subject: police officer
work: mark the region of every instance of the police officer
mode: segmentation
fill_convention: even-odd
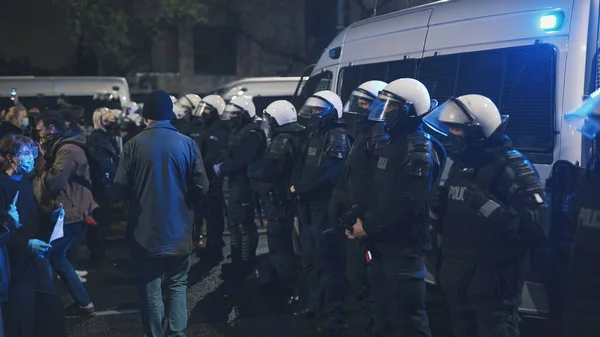
[[[327,321],[323,331],[325,334],[345,328],[343,320],[343,289],[344,285],[342,259],[342,235],[337,224],[332,224],[328,218],[328,206],[334,186],[339,176],[345,159],[349,151],[349,140],[342,121],[343,107],[341,100],[336,94],[330,91],[320,91],[307,99],[299,114],[308,118],[308,136],[307,147],[304,153],[304,162],[295,181],[289,189],[298,196],[299,211],[305,214],[298,217],[304,219],[300,235],[304,267],[308,273],[309,283],[308,306],[304,314],[311,316],[320,309],[319,300],[320,292],[324,297],[324,311]]]
[[[196,109],[201,100],[201,97],[195,94],[186,94],[178,99],[173,105],[173,111],[175,114],[176,119],[171,122],[177,129],[181,133],[187,136],[190,136],[192,127],[191,122],[192,114]]]
[[[374,295],[376,308],[373,313],[387,311],[390,318],[387,322],[377,324],[379,317],[374,317],[376,335],[393,336],[401,335],[412,336],[431,336],[427,315],[425,309],[425,255],[430,245],[430,241],[426,216],[426,204],[430,190],[438,175],[442,170],[438,154],[435,150],[430,135],[422,130],[422,117],[430,111],[433,103],[425,86],[415,79],[404,78],[391,82],[379,93],[377,102],[370,112],[369,119],[373,121],[385,121],[385,129],[390,138],[386,144],[376,151],[373,161],[374,169],[369,196],[364,216],[358,219],[352,230],[345,233],[351,238],[368,239],[370,255],[372,259],[369,269],[369,273],[382,271],[382,277],[369,277],[375,284],[371,284],[371,288],[386,289],[387,296],[382,297],[382,291]]]
[[[524,264],[529,251],[544,246],[547,234],[547,207],[545,194],[536,171],[522,154],[512,149],[510,139],[505,135],[506,119],[502,118],[495,104],[489,98],[479,95],[466,95],[450,99],[426,117],[426,122],[442,134],[447,134],[452,143],[450,156],[454,162],[445,184],[437,189],[430,202],[430,218],[443,240],[441,244],[442,259],[439,275],[439,282],[446,297],[455,336],[519,336],[518,311],[524,275]]]
[[[597,264],[600,257],[600,152],[599,142],[600,128],[600,114],[598,108],[600,104],[600,90],[595,93],[578,108],[565,116],[565,120],[585,137],[593,140],[594,154],[586,169],[581,175],[575,192],[572,196],[569,203],[569,212],[573,223],[575,227],[574,246],[570,271],[568,277],[567,302],[564,316],[563,337],[585,337],[600,336],[600,323],[597,318],[600,317],[600,290],[598,279],[600,275]]]
[[[275,270],[283,284],[287,297],[295,300],[296,278],[292,237],[295,210],[292,202],[288,196],[287,190],[295,163],[303,149],[301,142],[301,134],[305,128],[297,123],[297,113],[295,107],[288,101],[280,100],[272,103],[266,108],[262,118],[270,123],[272,130],[272,139],[266,154],[263,159],[251,165],[248,171],[250,178],[267,184],[267,193],[261,194],[261,199],[268,224],[267,233],[270,258],[270,264]],[[258,275],[264,280],[270,280],[269,275]],[[261,273],[270,274],[267,268],[262,268]]]
[[[191,138],[196,140],[204,160],[210,185],[209,191],[203,201],[202,213],[197,212],[196,233],[202,234],[202,218],[206,218],[207,229],[206,248],[206,255],[204,260],[211,264],[217,263],[223,259],[222,247],[224,246],[223,238],[224,224],[224,202],[222,189],[223,179],[215,174],[213,167],[222,161],[222,153],[227,147],[227,139],[229,135],[229,122],[221,120],[227,103],[218,95],[209,95],[202,99],[193,113],[192,122]]]
[[[222,119],[231,119],[232,127],[228,138],[227,149],[223,156],[223,162],[213,166],[217,176],[221,173],[229,178],[228,225],[231,235],[231,254],[235,273],[247,274],[252,271],[258,240],[257,228],[254,219],[254,195],[247,172],[248,166],[260,159],[266,149],[266,138],[264,133],[260,128],[260,124],[255,121],[256,112],[252,98],[245,96],[236,96],[227,104]]]
[[[370,184],[370,180],[372,173],[370,162],[373,150],[388,139],[383,122],[368,120],[369,112],[377,98],[379,92],[385,88],[387,83],[380,81],[369,81],[362,84],[352,92],[344,108],[344,113],[351,115],[355,120],[355,137],[350,151],[339,178],[334,188],[330,205],[330,222],[339,223],[341,217],[347,212],[350,218],[362,215],[367,197],[366,193]],[[359,301],[363,300],[366,294],[366,266],[365,262],[366,240],[346,240],[346,273],[353,298]]]

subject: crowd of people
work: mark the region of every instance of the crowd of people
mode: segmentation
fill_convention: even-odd
[[[202,98],[192,93],[176,99],[163,91],[151,92],[140,114],[100,108],[93,113],[94,130],[89,134],[77,128],[76,120],[56,111],[41,111],[29,126],[25,108],[16,105],[4,115],[10,126],[0,144],[0,229],[0,291],[6,336],[66,336],[62,303],[52,279],[52,269],[68,287],[75,304],[67,310],[79,315],[92,315],[95,307],[67,253],[86,228],[92,261],[101,265],[106,253],[104,243],[111,200],[127,200],[128,211],[127,237],[136,274],[145,336],[163,337],[165,318],[168,337],[187,335],[187,277],[193,252],[201,242],[204,262],[214,265],[223,260],[225,218],[230,235],[231,261],[223,271],[225,277],[241,283],[253,277],[273,289],[280,289],[283,306],[307,305],[295,313],[308,319],[325,317],[320,330],[324,336],[335,336],[347,329],[346,310],[349,302],[357,303],[371,316],[365,327],[367,336],[432,336],[425,305],[427,260],[435,251],[434,275],[443,292],[455,336],[518,336],[521,292],[531,256],[544,253],[548,236],[548,203],[538,175],[525,156],[513,149],[506,132],[507,119],[489,98],[474,94],[451,98],[439,106],[422,83],[409,77],[390,82],[368,81],[354,90],[345,105],[336,93],[326,90],[313,93],[298,111],[289,101],[274,101],[263,111],[257,111],[251,97],[240,94],[227,102],[216,94]],[[259,203],[267,221],[269,260],[258,266],[256,256],[259,237],[254,216]],[[578,214],[592,207],[576,194],[571,208],[576,224],[593,228],[595,222]],[[308,289],[301,289],[295,261],[299,249]],[[592,316],[577,315],[564,328],[579,327]],[[446,181],[440,183],[449,156],[453,160]],[[344,114],[352,116],[355,127],[348,129]],[[132,123],[116,131],[117,122],[126,119]],[[162,294],[163,283],[169,294],[165,310]],[[575,304],[567,312],[586,312]],[[577,256],[588,258],[589,249]],[[229,194],[223,198],[225,180]],[[207,236],[201,236],[206,222]]]

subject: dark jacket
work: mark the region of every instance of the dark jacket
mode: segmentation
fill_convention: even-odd
[[[107,189],[109,185],[114,179],[118,162],[118,152],[115,144],[113,144],[112,137],[104,130],[96,129],[91,132],[87,142],[88,154],[93,193],[95,200],[102,204],[108,200]]]
[[[85,151],[87,137],[82,132],[69,130],[55,144],[47,155],[48,160],[41,176],[42,185],[38,192],[38,198],[41,202],[44,212],[48,213],[58,208],[62,202],[65,212],[64,224],[67,225],[84,221],[98,206],[93,197],[91,187],[90,170]]]
[[[141,248],[144,253],[151,257],[174,256],[183,256],[192,253],[193,207],[208,190],[209,185],[198,146],[192,139],[179,133],[170,122],[158,122],[145,129],[126,144],[117,171],[114,183],[115,193],[129,197],[129,214],[127,235],[136,248]]]

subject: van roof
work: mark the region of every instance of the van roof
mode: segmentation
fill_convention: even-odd
[[[129,88],[126,79],[122,77],[108,77],[88,76],[50,77],[24,76],[0,76],[0,97],[8,96],[10,92],[11,88],[16,88],[19,95],[23,97],[41,94],[49,96],[57,96],[61,94],[72,95],[93,95],[97,93],[112,91],[112,86],[118,86],[120,93],[125,101],[129,99]]]
[[[302,79],[307,81],[308,77],[254,77],[252,78],[246,78],[231,82],[225,84],[215,91],[227,99],[238,94],[241,88],[245,88],[244,93],[250,96],[291,96],[294,92],[298,82]]]

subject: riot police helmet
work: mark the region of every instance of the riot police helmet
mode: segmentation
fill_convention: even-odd
[[[572,128],[580,133],[587,138],[592,139],[597,139],[597,136],[600,132],[600,88],[590,95],[591,96],[576,108],[564,116],[565,122]]]
[[[232,97],[226,106],[222,115],[221,119],[226,120],[234,120],[238,119],[243,120],[253,120],[256,115],[256,109],[254,104],[252,98],[246,95]]]
[[[263,112],[264,118],[268,120],[270,125],[273,127],[285,127],[290,129],[290,131],[298,131],[304,129],[304,127],[297,123],[297,112],[293,104],[285,100],[278,100],[271,103]]]
[[[357,119],[363,120],[367,119],[370,111],[377,99],[379,92],[383,90],[387,86],[386,82],[375,80],[369,81],[362,84],[352,92],[344,107],[343,112],[349,114],[357,115]]]
[[[368,119],[372,121],[386,122],[386,128],[390,129],[406,121],[413,120],[424,117],[433,108],[438,104],[435,100],[431,100],[430,95],[426,87],[420,81],[410,78],[402,78],[389,83],[384,89],[379,92],[377,99],[370,110]]]
[[[340,120],[343,115],[343,104],[339,96],[333,92],[328,90],[317,92],[307,99],[305,103],[299,111],[299,116],[306,118],[316,117],[322,120]]]
[[[225,110],[226,104],[224,100],[221,96],[217,95],[210,95],[203,98],[194,111],[193,114],[196,117],[200,117],[204,119],[216,118],[220,118],[223,114]]]
[[[475,94],[471,94],[450,99],[435,109],[423,119],[425,123],[438,133],[445,136],[449,136],[452,143],[453,152],[458,152],[463,150],[468,146],[478,144],[490,139],[493,140],[501,140],[504,135],[506,125],[508,120],[508,116],[502,116],[497,107],[490,99],[484,96]]]
[[[190,116],[195,109],[196,109],[198,105],[201,101],[201,97],[195,94],[186,94],[178,99],[173,105],[173,110],[177,119],[181,119]]]

